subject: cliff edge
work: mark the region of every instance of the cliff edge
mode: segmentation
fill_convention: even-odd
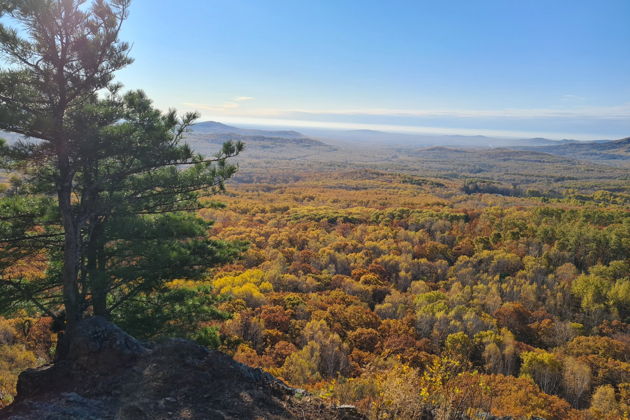
[[[68,332],[68,347],[63,358],[50,365],[26,371],[20,375],[16,400],[13,404],[0,412],[0,419],[23,420],[70,420],[74,419],[93,420],[232,419],[363,419],[354,409],[330,407],[319,400],[290,387],[267,373],[239,363],[221,352],[210,350],[187,340],[171,339],[155,344],[145,344],[133,338],[116,326],[102,318],[94,317],[83,321],[72,331]]]

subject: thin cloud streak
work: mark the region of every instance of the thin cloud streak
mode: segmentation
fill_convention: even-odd
[[[228,112],[236,109],[240,107],[242,102],[251,101],[255,99],[254,97],[246,96],[238,96],[229,101],[225,102],[221,105],[216,106],[199,104],[191,104],[185,103],[184,105],[189,107],[206,110],[214,112]]]
[[[202,110],[215,111],[224,110],[230,114],[245,117],[288,117],[301,115],[322,116],[330,115],[339,116],[362,116],[403,117],[443,117],[466,118],[587,118],[610,119],[630,119],[630,103],[619,106],[603,107],[591,107],[564,109],[511,109],[489,110],[452,110],[436,109],[432,110],[422,109],[389,109],[385,108],[347,109],[321,109],[320,110],[264,108],[241,110],[229,112],[237,107],[219,107],[211,105],[195,103],[184,103],[185,106]]]

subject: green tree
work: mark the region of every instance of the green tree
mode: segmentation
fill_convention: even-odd
[[[130,0],[49,0],[3,2],[0,11],[10,17],[16,28],[0,25],[0,47],[6,66],[0,74],[0,128],[26,136],[23,141],[2,148],[3,166],[20,175],[2,197],[0,221],[0,242],[7,245],[0,257],[0,270],[24,258],[48,258],[47,275],[37,282],[2,275],[2,298],[11,302],[29,301],[53,316],[62,303],[67,323],[72,326],[87,312],[107,316],[129,298],[157,290],[165,282],[178,277],[200,277],[212,265],[230,260],[238,253],[238,247],[206,238],[208,224],[191,213],[213,203],[203,198],[223,190],[224,182],[238,169],[226,161],[243,149],[242,143],[226,143],[216,156],[208,158],[194,152],[183,141],[184,134],[197,117],[193,112],[179,119],[175,111],[160,113],[142,91],[119,94],[120,86],[113,83],[113,73],[131,62],[127,54],[128,45],[118,39],[120,27],[127,15]]]
[[[175,281],[163,286],[155,293],[142,293],[137,295],[132,299],[126,299],[112,315],[115,322],[126,331],[139,339],[155,339],[163,337],[180,337],[194,340],[203,345],[214,348],[218,348],[220,341],[218,332],[215,327],[208,325],[210,321],[226,319],[229,315],[216,309],[218,299],[209,286],[194,282]]]
[[[321,380],[321,376],[319,370],[319,366],[321,358],[321,347],[318,343],[311,341],[299,351],[292,354],[287,357],[281,369],[281,375],[292,384],[299,385],[303,385]]]
[[[471,339],[463,332],[456,332],[458,333],[449,334],[445,341],[445,349],[446,353],[457,360],[462,361],[468,361],[473,348],[473,344]]]
[[[23,144],[13,148],[13,158],[24,167],[37,162],[40,168],[32,168],[34,178],[55,191],[63,230],[63,264],[61,270],[63,282],[63,298],[68,322],[74,322],[81,318],[81,293],[78,282],[80,266],[81,238],[85,223],[85,215],[77,214],[74,187],[80,155],[86,140],[86,134],[77,123],[76,117],[88,101],[92,103],[100,90],[112,88],[113,73],[131,62],[127,54],[129,45],[118,40],[119,27],[127,15],[129,0],[95,1],[87,8],[83,7],[85,0],[61,1],[57,0],[22,1],[2,1],[0,12],[17,25],[11,28],[6,22],[0,25],[0,47],[6,67],[0,72],[0,128],[32,138],[41,139],[39,143]]]

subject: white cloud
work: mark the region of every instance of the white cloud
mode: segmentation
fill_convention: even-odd
[[[233,113],[233,111],[240,107],[242,102],[250,101],[255,99],[254,97],[246,96],[236,96],[231,101],[227,101],[220,105],[211,105],[192,103],[184,103],[183,105],[189,108],[214,112],[221,113]]]
[[[563,96],[562,94],[561,100],[565,102],[582,102],[586,100],[586,98],[578,95],[570,94],[564,94]]]

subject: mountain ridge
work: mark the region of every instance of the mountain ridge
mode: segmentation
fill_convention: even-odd
[[[267,130],[242,128],[228,125],[214,121],[205,121],[203,122],[196,123],[191,126],[191,131],[199,133],[205,133],[220,134],[231,133],[243,135],[245,136],[256,135],[272,137],[291,138],[299,137],[300,138],[307,138],[307,136],[299,132],[292,130]]]

